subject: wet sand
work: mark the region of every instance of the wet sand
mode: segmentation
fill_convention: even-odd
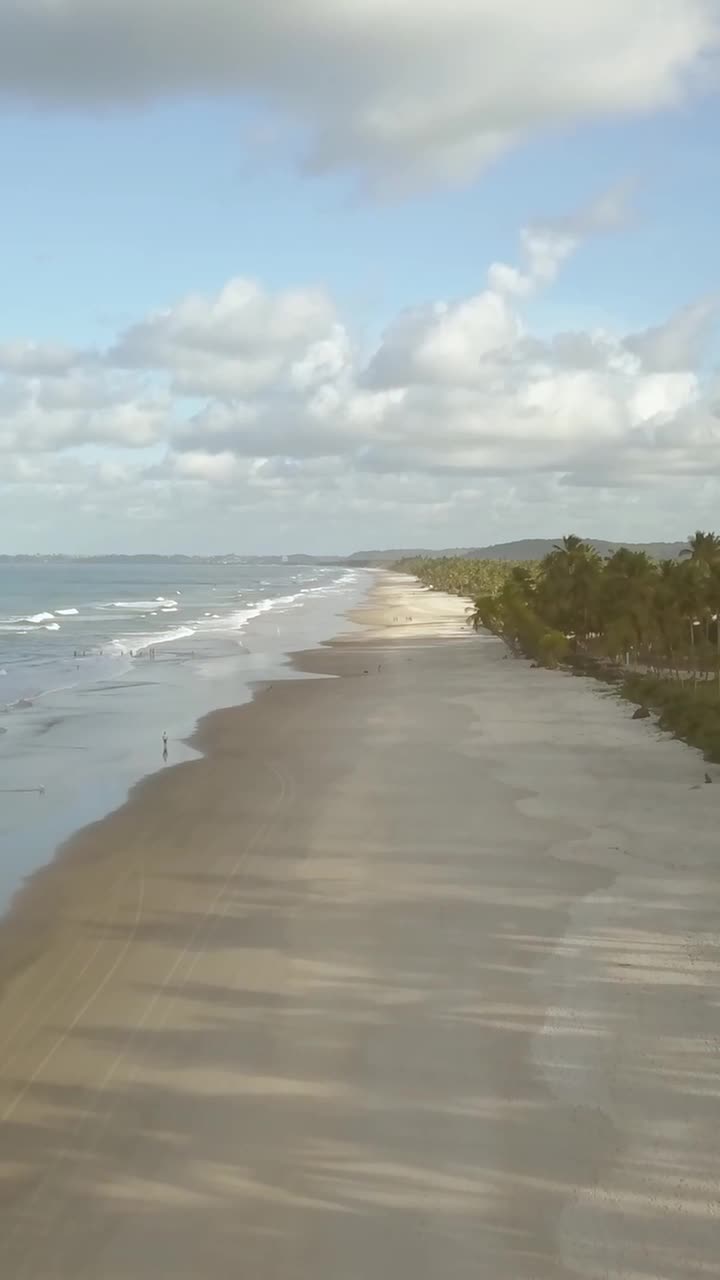
[[[718,1275],[720,1156],[718,1113],[720,853],[716,836],[720,786],[704,786],[700,755],[665,739],[594,684],[506,659],[500,643],[466,634],[463,604],[388,577],[344,638],[296,659],[307,673],[340,677],[277,683],[244,707],[212,714],[196,735],[206,756],[147,779],[119,812],[79,834],[50,868],[36,876],[0,930],[0,1272],[10,1280],[200,1280],[366,1280],[370,1277],[671,1280]]]

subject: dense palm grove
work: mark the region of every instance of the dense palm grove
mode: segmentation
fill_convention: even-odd
[[[456,559],[410,560],[398,566],[435,588],[467,596],[475,602],[469,611],[470,624],[501,636],[513,652],[531,657],[544,666],[591,664],[600,671],[611,667],[624,673],[626,696],[661,711],[661,722],[714,756],[720,756],[720,535],[697,531],[679,560],[653,561],[644,553],[621,548],[605,560],[577,536],[566,537],[541,562],[524,564]]]
[[[439,558],[412,558],[401,561],[395,567],[400,571],[414,575],[427,585],[439,590],[476,600],[483,596],[497,596],[514,568],[536,568],[536,565],[500,560],[481,560],[458,557]]]

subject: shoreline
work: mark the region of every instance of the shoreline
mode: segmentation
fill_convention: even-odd
[[[0,1002],[7,984],[24,971],[43,950],[50,938],[65,888],[65,875],[76,865],[86,870],[88,860],[102,862],[102,829],[127,808],[144,803],[148,789],[160,778],[195,765],[212,756],[214,719],[241,713],[260,701],[274,685],[280,685],[293,675],[306,679],[334,675],[323,670],[327,660],[323,655],[337,648],[380,636],[396,641],[399,629],[394,623],[378,633],[376,625],[383,612],[375,604],[397,579],[406,577],[384,570],[382,580],[371,583],[362,599],[341,614],[352,629],[342,628],[337,635],[318,641],[312,648],[286,652],[283,659],[288,671],[278,668],[272,676],[247,682],[248,700],[211,709],[197,719],[192,731],[178,743],[188,756],[169,765],[159,765],[143,774],[125,788],[123,798],[107,811],[80,825],[57,843],[49,860],[32,870],[13,893],[0,917]],[[405,618],[399,628],[412,645],[424,634],[420,625]],[[433,615],[446,610],[438,596],[439,609],[425,607],[432,635]],[[96,838],[96,852],[86,851]]]
[[[684,1280],[714,1258],[712,1200],[720,1187],[720,1146],[712,1123],[714,1095],[697,1087],[710,1074],[720,1033],[715,995],[720,897],[713,787],[696,789],[697,753],[657,736],[586,682],[504,660],[500,642],[467,631],[463,603],[389,577],[352,621],[356,631],[294,657],[305,678],[273,683],[244,706],[211,712],[197,728],[201,756],[143,780],[122,809],[81,831],[38,883],[34,921],[55,912],[41,952],[4,988],[0,1002],[0,1258],[8,1275],[147,1280],[235,1280],[238,1266],[283,1280],[339,1275],[475,1276],[484,1266],[507,1280],[596,1280],[611,1267]]]
[[[253,698],[252,686],[259,681],[295,678],[289,654],[333,636],[345,611],[366,589],[370,576],[362,572],[352,584],[330,584],[333,590],[308,595],[302,606],[262,612],[247,621],[236,636],[210,635],[197,650],[198,637],[165,653],[158,649],[158,662],[132,662],[121,679],[117,676],[43,695],[13,737],[3,737],[3,767],[9,794],[3,795],[0,842],[6,852],[0,870],[0,913],[5,914],[30,875],[51,863],[61,847],[88,824],[102,820],[126,802],[135,784],[167,767],[162,755],[161,732],[169,733],[171,763],[193,758],[193,748],[188,744],[200,720],[214,709],[245,704]]]

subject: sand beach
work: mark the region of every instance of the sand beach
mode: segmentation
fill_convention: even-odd
[[[214,712],[199,724],[193,743],[203,754],[140,782],[120,810],[76,834],[26,886],[0,927],[0,1274],[10,1280],[364,1280],[478,1280],[678,1280],[719,1275],[720,1074],[718,785],[704,785],[700,754],[664,736],[596,683],[509,659],[500,641],[468,632],[464,601],[424,590],[410,579],[386,574],[335,641],[294,657],[303,679],[270,683],[248,705]]]

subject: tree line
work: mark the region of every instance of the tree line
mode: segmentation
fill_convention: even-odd
[[[568,664],[606,674],[613,671],[621,678],[623,692],[633,700],[660,712],[661,723],[720,759],[720,535],[697,530],[678,560],[653,561],[646,553],[622,548],[604,559],[578,536],[566,536],[542,561],[523,563],[445,559],[404,561],[398,566],[432,587],[470,597],[469,621],[477,630],[486,629],[501,637],[511,650],[550,668]]]

